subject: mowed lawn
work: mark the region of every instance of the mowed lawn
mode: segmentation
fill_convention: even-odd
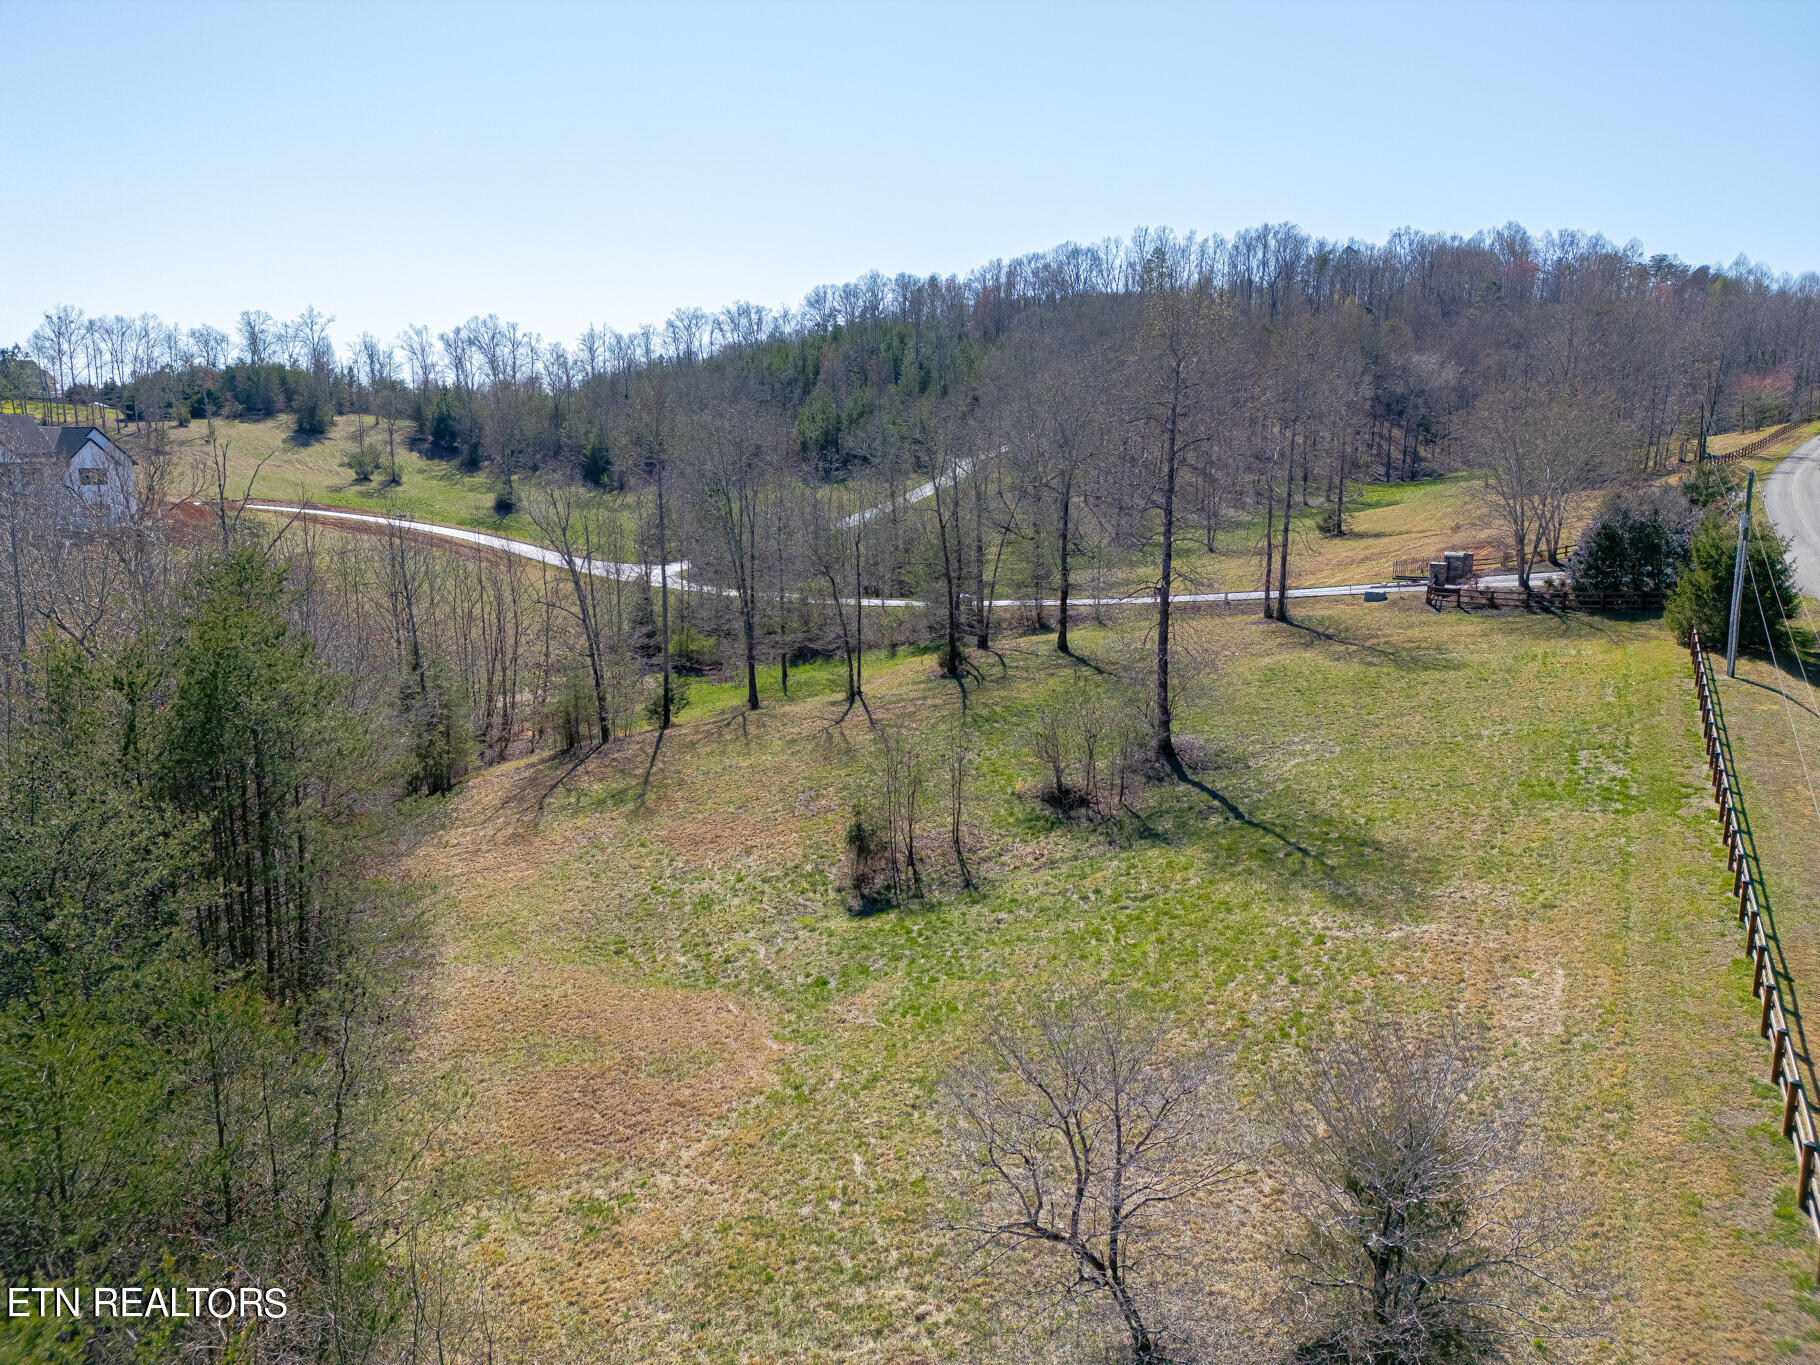
[[[403,872],[430,886],[443,951],[423,1065],[461,1068],[474,1100],[453,1141],[477,1192],[461,1226],[463,1252],[529,1334],[563,1339],[582,1358],[648,1361],[937,1360],[988,1350],[1008,1291],[934,1228],[941,1148],[933,1081],[993,1006],[1010,1010],[1063,986],[1115,993],[1239,1048],[1239,1092],[1251,1096],[1268,1070],[1292,1075],[1308,1040],[1369,998],[1410,1009],[1453,1010],[1495,1029],[1506,1079],[1535,1095],[1570,1180],[1597,1196],[1585,1246],[1614,1276],[1603,1360],[1745,1362],[1813,1349],[1813,1248],[1779,1202],[1793,1175],[1754,1029],[1684,656],[1658,621],[1433,615],[1417,602],[1324,605],[1291,627],[1237,617],[1195,619],[1184,634],[1211,671],[1187,715],[1200,785],[1152,787],[1117,821],[1064,825],[1036,801],[1027,730],[1045,698],[1106,686],[1099,671],[1144,639],[1141,624],[1081,632],[1082,666],[1055,655],[1049,635],[1006,641],[969,692],[966,730],[977,750],[967,817],[983,887],[862,919],[847,914],[838,876],[854,778],[878,766],[870,722],[813,669],[800,676],[813,694],[746,716],[704,689],[653,759],[649,732],[587,765],[536,809],[566,765],[544,758],[477,775],[399,856]],[[882,726],[939,737],[959,720],[959,694],[924,654],[868,660],[870,713]],[[1231,1242],[1253,1266],[1268,1267],[1289,1213],[1261,1179],[1246,1187]]]
[[[1322,535],[1318,525],[1326,513],[1320,485],[1310,485],[1310,505],[1293,507],[1289,576],[1290,586],[1325,586],[1388,581],[1396,561],[1438,558],[1444,550],[1494,549],[1510,538],[1482,497],[1482,474],[1460,473],[1405,484],[1348,483],[1344,535]],[[1238,517],[1225,510],[1212,552],[1207,547],[1203,513],[1185,504],[1179,509],[1175,556],[1176,590],[1181,593],[1247,591],[1263,586],[1264,512]],[[1085,543],[1074,553],[1071,570],[1071,595],[1076,599],[1147,595],[1158,570],[1155,537],[1141,551],[1098,555]],[[1011,539],[997,560],[997,596],[1007,598],[1030,596],[1029,542]],[[1047,568],[1043,595],[1052,599],[1058,590],[1053,563]],[[1278,561],[1272,558],[1273,582]]]
[[[1777,441],[1753,459],[1752,463],[1762,470],[1764,462],[1773,463],[1789,453],[1798,445],[1820,433],[1820,422],[1809,422],[1795,428],[1793,432]],[[1760,440],[1782,424],[1777,423],[1775,427],[1763,428],[1748,432],[1727,433],[1711,437],[1708,441],[1709,452],[1715,455],[1724,455]]]
[[[317,439],[299,438],[288,415],[262,421],[215,420],[215,440],[228,449],[229,497],[248,496],[288,502],[306,501],[372,511],[396,510],[419,519],[535,539],[535,528],[522,510],[503,518],[494,511],[495,485],[487,474],[465,472],[458,461],[430,459],[409,448],[410,422],[399,423],[394,446],[401,483],[382,485],[383,473],[366,482],[357,482],[343,460],[357,447],[358,429],[364,428],[369,449],[386,459],[386,430],[367,418],[350,415],[337,418],[332,431]],[[198,419],[186,427],[169,426],[165,432],[182,468],[180,479],[192,468],[208,470],[208,426]],[[129,432],[124,444],[137,455],[143,443]],[[213,497],[212,482],[201,490]]]
[[[1293,587],[1387,581],[1397,560],[1438,558],[1444,550],[1495,547],[1509,539],[1481,495],[1483,476],[1473,471],[1410,483],[1348,485],[1344,536],[1321,536],[1317,525],[1325,509],[1317,506],[1293,509],[1289,581]],[[1191,577],[1205,577],[1211,591],[1262,586],[1262,560],[1258,551],[1266,527],[1261,515],[1248,524],[1222,533],[1211,556],[1191,537],[1184,537],[1183,573]],[[1309,491],[1316,500],[1322,490],[1316,485]]]

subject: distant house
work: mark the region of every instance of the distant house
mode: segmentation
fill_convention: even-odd
[[[31,416],[0,413],[0,469],[6,470],[11,487],[18,491],[53,495],[66,500],[72,509],[117,520],[132,516],[136,510],[134,461],[97,426],[42,426]]]

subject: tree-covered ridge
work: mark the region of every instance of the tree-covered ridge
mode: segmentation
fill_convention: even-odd
[[[606,476],[599,449],[614,447],[631,372],[658,362],[727,371],[726,390],[784,413],[799,445],[832,475],[868,457],[879,407],[948,394],[957,383],[994,388],[987,360],[1014,331],[1131,330],[1155,259],[1260,326],[1295,328],[1310,318],[1340,316],[1345,349],[1362,371],[1352,402],[1394,477],[1447,443],[1464,411],[1513,365],[1539,381],[1600,392],[1647,464],[1718,431],[1765,424],[1815,383],[1815,278],[1787,279],[1741,259],[1726,269],[1694,265],[1572,231],[1534,237],[1516,224],[1464,238],[1402,230],[1382,244],[1314,240],[1290,224],[1266,224],[1228,238],[1139,229],[1127,240],[1074,244],[980,267],[964,278],[871,275],[811,291],[796,309],[737,303],[715,312],[681,308],[662,324],[626,333],[592,327],[569,345],[490,315],[438,332],[412,325],[391,344],[369,335],[337,348],[314,309],[285,324],[256,309],[241,314],[230,334],[209,326],[181,329],[151,316],[85,319],[76,309],[56,309],[30,341],[46,386],[59,395],[105,399],[154,421],[292,412],[320,431],[316,404],[375,414],[400,406],[430,447],[494,469],[508,484],[516,471],[549,462]]]

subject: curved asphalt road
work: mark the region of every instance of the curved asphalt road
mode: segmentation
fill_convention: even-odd
[[[1772,470],[1764,482],[1763,495],[1764,509],[1778,533],[1792,541],[1794,578],[1802,594],[1820,599],[1820,436],[1803,443]]]
[[[459,541],[557,566],[566,564],[560,553],[544,546],[473,530],[379,514],[303,505],[253,501],[245,505],[252,510],[400,527],[411,532]],[[1296,599],[1355,596],[1370,592],[1397,594],[1425,591],[1422,583],[1380,582],[1333,586],[1289,588],[1286,596]],[[637,581],[657,572],[658,566],[601,561],[580,561],[579,570],[599,576]],[[1234,603],[1264,600],[1266,593],[1257,589],[1220,593],[1173,593],[1174,603]],[[662,567],[665,578],[680,590],[732,595],[734,589],[689,582],[689,562],[680,561]],[[1100,599],[1085,595],[1070,598],[1071,605],[1084,607],[1126,605],[1153,600],[1147,592]],[[862,604],[869,607],[911,607],[927,605],[916,599],[866,598]],[[1515,587],[1516,574],[1480,578],[1481,587]],[[992,609],[1032,605],[1030,598],[991,600]],[[1532,574],[1532,581],[1543,583],[1560,576],[1559,570]],[[1045,599],[1044,606],[1059,606],[1057,599]]]

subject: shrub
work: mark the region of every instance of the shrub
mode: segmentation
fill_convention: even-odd
[[[551,701],[551,718],[559,740],[561,752],[572,752],[591,742],[597,729],[596,701],[590,676],[585,670],[573,669],[563,675]]]
[[[475,755],[475,742],[468,712],[458,689],[450,687],[437,670],[429,672],[422,693],[406,698],[407,713],[415,734],[408,784],[411,790],[432,796],[450,792],[469,772]]]
[[[670,702],[669,709],[672,721],[686,708],[689,698],[687,678],[672,673],[668,681]],[[662,725],[664,710],[664,678],[660,673],[657,683],[644,707],[644,713],[653,725]]]
[[[1617,594],[1666,592],[1673,588],[1698,523],[1698,512],[1678,490],[1664,490],[1635,496],[1610,498],[1581,536],[1569,564],[1570,577],[1577,591]]]
[[[584,480],[594,485],[604,487],[608,485],[612,477],[613,465],[610,450],[604,437],[597,430],[589,435],[581,460],[581,472]]]
[[[688,628],[680,628],[672,633],[670,640],[670,653],[674,669],[692,673],[702,673],[712,666],[718,654],[718,644],[715,639]]]
[[[429,426],[429,437],[432,448],[437,452],[446,455],[454,455],[460,444],[460,433],[455,416],[446,403],[439,401]]]
[[[1471,1365],[1509,1360],[1542,1322],[1564,1327],[1580,1285],[1571,1251],[1589,1205],[1546,1156],[1536,1115],[1521,1093],[1499,1094],[1488,1049],[1453,1032],[1425,1031],[1379,1015],[1357,1023],[1345,1036],[1318,1047],[1283,1088],[1279,1121],[1286,1138],[1289,1202],[1302,1224],[1288,1251],[1293,1305],[1300,1340],[1289,1359],[1312,1365]]]
[[[344,457],[341,463],[351,471],[355,482],[369,482],[380,467],[381,461],[377,452],[369,448],[363,436],[358,446]]]
[[[1740,482],[1730,466],[1708,460],[1698,465],[1691,476],[1681,485],[1688,503],[1697,508],[1706,508],[1729,499],[1739,490]]]
[[[1727,639],[1737,538],[1736,522],[1714,512],[1705,518],[1693,538],[1688,561],[1666,603],[1665,618],[1685,645],[1696,628],[1707,648],[1722,648]],[[1783,613],[1798,599],[1787,557],[1787,546],[1760,515],[1753,518],[1739,620],[1739,647],[1744,650],[1790,652],[1792,644]]]
[[[333,418],[329,404],[317,385],[312,382],[305,385],[298,391],[294,404],[294,429],[299,436],[318,437],[326,433]]]
[[[848,881],[854,900],[851,908],[862,911],[886,908],[894,901],[895,863],[893,843],[889,831],[882,828],[872,813],[862,804],[856,801],[844,835],[849,858]]]

